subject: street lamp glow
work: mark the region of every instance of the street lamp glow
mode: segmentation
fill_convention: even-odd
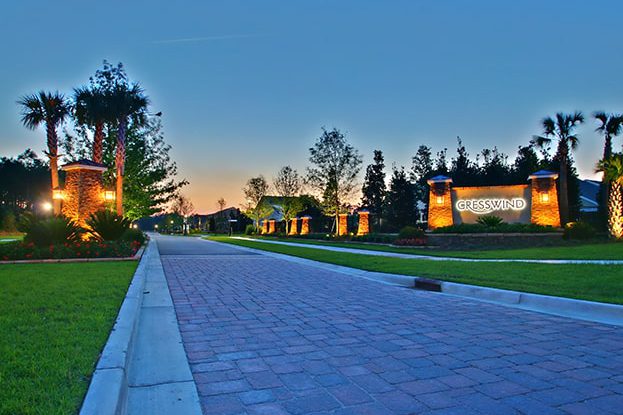
[[[48,211],[52,210],[53,206],[52,203],[48,202],[44,202],[43,204],[42,202],[42,208],[44,211]]]

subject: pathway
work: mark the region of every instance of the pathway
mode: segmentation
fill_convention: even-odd
[[[554,264],[584,264],[607,265],[623,265],[623,260],[567,260],[561,259],[557,260],[553,259],[546,260],[532,259],[476,259],[436,256],[391,252],[340,247],[332,246],[282,241],[240,237],[232,237],[236,239],[273,244],[316,249],[338,252],[352,253],[366,255],[392,257],[408,259],[423,259],[435,261],[482,262],[508,262],[531,263]]]
[[[161,258],[177,315],[184,344],[205,414],[419,414],[541,414],[620,413],[623,406],[623,357],[619,350],[623,341],[623,328],[545,315],[452,296],[401,288],[255,253],[245,249],[192,238],[157,237]]]

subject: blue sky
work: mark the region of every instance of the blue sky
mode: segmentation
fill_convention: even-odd
[[[302,171],[307,163],[307,150],[324,126],[341,128],[364,155],[364,163],[370,162],[373,148],[384,150],[387,164],[407,165],[420,143],[438,149],[448,147],[452,156],[459,134],[472,155],[494,144],[514,158],[516,149],[538,133],[540,119],[557,111],[623,111],[623,62],[621,17],[623,3],[615,1],[322,1],[101,1],[41,1],[1,3],[0,47],[0,155],[16,155],[29,146],[39,152],[44,146],[43,130],[31,132],[20,126],[17,97],[42,88],[67,92],[86,81],[104,59],[123,62],[131,78],[141,82],[152,99],[154,111],[162,111],[165,133],[182,175],[192,182],[186,191],[199,212],[216,210],[216,200],[222,195],[232,206],[242,202],[241,188],[248,177],[262,173],[270,179],[281,165],[290,164]],[[595,125],[591,119],[580,129],[581,143],[576,156],[581,175],[591,177],[603,143],[593,131]],[[618,138],[614,147],[620,150],[623,139]]]

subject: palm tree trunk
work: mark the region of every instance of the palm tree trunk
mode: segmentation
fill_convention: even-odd
[[[623,237],[623,187],[620,180],[614,180],[611,184],[608,207],[608,228],[610,236],[614,238],[619,239]]]
[[[59,189],[58,160],[58,140],[56,132],[55,125],[51,123],[46,123],[47,135],[48,156],[50,160],[50,166],[52,190],[53,210],[54,215],[61,215],[61,199],[54,199],[54,189]]]
[[[125,118],[121,118],[119,122],[117,138],[116,155],[116,209],[118,215],[123,216],[123,178],[124,174],[125,152],[126,136],[125,138],[127,121]]]
[[[103,161],[103,129],[104,125],[102,122],[98,122],[95,126],[94,140],[93,145],[93,161],[101,164]]]
[[[605,176],[602,180],[600,191],[601,192],[600,209],[600,214],[605,216],[607,219],[608,215],[609,196],[611,184],[609,180]],[[605,135],[605,140],[603,158],[604,161],[609,159],[612,155],[612,139],[609,133]]]
[[[560,162],[559,171],[559,205],[561,225],[564,227],[569,220],[569,211],[568,188],[568,174],[567,167],[568,147],[567,143],[561,141],[559,152],[560,157],[559,164]]]

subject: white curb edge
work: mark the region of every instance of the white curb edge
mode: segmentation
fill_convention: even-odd
[[[150,250],[157,249],[154,242],[150,240],[136,270],[113,327],[92,376],[90,384],[80,410],[80,415],[111,415],[124,414],[126,411],[128,391],[128,367],[133,344],[135,339],[143,296],[145,283],[147,260]]]

